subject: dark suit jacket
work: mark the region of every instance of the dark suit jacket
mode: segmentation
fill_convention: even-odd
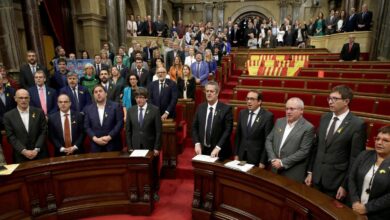
[[[117,103],[107,100],[103,120],[103,125],[100,124],[99,116],[97,106],[98,105],[94,103],[88,106],[84,110],[85,115],[84,122],[84,128],[87,134],[91,140],[91,152],[119,151],[122,149],[122,145],[120,133],[123,126],[123,110],[121,106]],[[95,136],[98,137],[105,136],[110,135],[112,139],[108,144],[104,146],[100,146],[91,139]]]
[[[358,15],[356,14],[355,14],[351,17],[352,16],[348,16],[346,19],[345,30],[347,32],[351,32],[357,29],[357,19]]]
[[[15,100],[14,98],[15,94],[15,90],[11,87],[4,87],[3,93],[5,94],[5,106],[4,104],[1,100],[0,103],[0,131],[4,130],[3,119],[5,113],[15,108],[16,106]],[[1,138],[0,140],[1,142]]]
[[[187,85],[186,89],[187,91],[187,98],[192,98],[194,101],[195,97],[196,82],[194,77],[193,77],[187,81]],[[183,98],[183,95],[185,87],[184,83],[185,83],[184,79],[180,78],[178,78],[177,81],[178,94],[178,98]]]
[[[155,25],[153,21],[152,20],[149,25],[149,22],[150,21],[145,21],[143,24],[143,28],[142,35],[145,36],[154,36],[156,31]],[[151,29],[151,34],[149,31],[150,27]]]
[[[61,73],[56,71],[52,79],[52,84],[53,88],[55,88],[58,93],[60,89],[68,85],[67,80],[67,72],[64,74]]]
[[[390,197],[390,159],[385,159],[381,164],[375,174],[372,184],[370,192],[369,200],[365,205],[367,211],[367,215],[368,219],[373,220],[382,220],[390,218],[390,211],[389,207]],[[372,173],[372,167],[376,161],[376,150],[370,150],[361,152],[355,161],[352,167],[351,171],[349,175],[349,191],[352,203],[359,201],[361,196],[362,191],[367,189],[362,189],[363,185],[364,178],[368,171]]]
[[[126,124],[126,135],[127,145],[129,150],[138,149],[161,150],[161,144],[162,124],[159,109],[155,106],[148,104],[145,112],[144,119],[142,127],[140,126],[138,118],[138,110],[139,106],[137,105],[130,108],[127,113]]]
[[[344,60],[345,61],[350,61],[355,60],[359,61],[360,53],[360,45],[357,43],[353,43],[351,51],[349,51],[349,43],[347,43],[343,45],[340,55],[340,59]]]
[[[111,101],[119,103],[120,101],[121,88],[120,86],[118,87],[114,85],[113,85],[111,81],[108,81],[108,82],[107,99]]]
[[[283,168],[279,170],[272,168],[272,172],[278,173],[289,178],[301,183],[303,183],[304,179],[306,175],[306,170],[310,152],[311,148],[312,148],[315,134],[313,125],[302,117],[297,121],[294,127],[289,134],[286,139],[281,149],[280,149],[287,122],[286,116],[277,120],[273,129],[271,133],[268,135],[266,143],[266,148],[269,160],[276,159],[281,159],[283,166]],[[281,154],[279,156],[279,149]]]
[[[129,68],[128,68],[124,65],[123,64],[119,66],[121,66],[121,68],[120,73],[123,78],[125,78],[129,72]],[[118,66],[116,65],[115,65],[116,67]]]
[[[27,64],[23,64],[20,68],[20,71],[19,80],[21,88],[23,88],[27,89],[35,85],[35,82],[34,77],[31,71],[29,64],[25,63]],[[36,68],[36,72],[38,70],[43,70],[46,76],[46,81],[49,82],[50,80],[49,76],[50,76],[45,66],[41,65],[42,64],[37,64]]]
[[[3,120],[5,128],[8,141],[12,146],[13,150],[14,162],[17,163],[26,161],[30,160],[20,153],[25,149],[32,150],[36,148],[40,149],[35,159],[41,159],[47,157],[48,155],[46,143],[47,127],[46,119],[44,114],[42,110],[31,106],[29,108],[29,127],[28,132],[26,129],[20,116],[18,109],[16,108],[6,113],[5,114]]]
[[[142,72],[141,76],[138,81],[138,83],[140,87],[144,87],[147,88],[151,82],[153,76],[150,75],[149,71],[143,68],[142,67]],[[137,72],[138,70],[137,69],[133,70],[135,69],[131,70],[130,74],[133,75],[137,75],[138,77],[138,72]],[[127,79],[128,79],[127,75],[126,78]]]
[[[88,91],[88,89],[80,85],[78,85],[77,94],[78,92],[78,109],[77,109],[75,104],[76,100],[73,94],[73,90],[68,86],[64,87],[60,90],[60,94],[67,94],[71,99],[72,104],[71,106],[71,110],[74,111],[83,112],[85,107],[91,104],[92,102],[91,96]]]
[[[363,12],[359,13],[357,16],[357,25],[362,25],[366,25],[362,28],[360,28],[357,26],[357,30],[360,31],[369,31],[371,27],[372,18],[373,14],[371,11],[367,11],[363,17]]]
[[[218,102],[215,111],[211,131],[210,149],[214,149],[218,145],[221,149],[219,156],[222,160],[231,156],[232,152],[230,141],[230,136],[232,131],[233,125],[233,121],[232,108],[224,103]],[[195,114],[194,120],[192,126],[192,140],[194,144],[200,143],[202,147],[202,153],[204,153],[206,148],[204,144],[207,113],[208,103],[202,103],[198,108]]]
[[[230,42],[233,48],[234,47],[238,47],[240,43],[241,39],[242,41],[241,36],[242,38],[241,34],[241,31],[238,29],[235,31],[233,27],[232,29],[229,39],[230,37]],[[233,41],[237,41],[237,43],[233,43]]]
[[[65,153],[60,152],[61,147],[65,147],[64,137],[64,133],[61,121],[61,112],[57,111],[49,116],[48,123],[49,137],[54,146],[56,156],[65,156]],[[73,152],[75,154],[84,152],[83,146],[84,136],[85,138],[83,119],[83,115],[75,111],[71,111],[70,119],[71,127],[72,146],[76,145],[79,150]]]
[[[96,76],[99,77],[101,69],[102,70],[108,70],[109,68],[109,66],[107,64],[101,63],[100,62],[101,66],[100,70],[98,73],[97,64],[96,63],[92,64],[94,65],[96,72]]]
[[[249,113],[249,109],[244,109],[240,111],[238,121],[236,132],[235,143],[235,153],[239,158],[242,161],[246,152],[246,161],[251,164],[259,165],[259,163],[266,164],[267,159],[267,154],[265,148],[265,142],[266,138],[271,131],[273,126],[273,114],[261,107],[260,110],[256,118],[252,118],[253,122],[252,126],[249,133],[247,132],[247,128]]]
[[[174,53],[174,51],[172,50],[168,52],[167,51],[166,60],[166,64],[167,66],[166,68],[168,71],[173,64],[175,58]],[[185,55],[183,51],[178,50],[176,54],[176,56],[179,56],[181,60],[182,63],[184,63],[185,59]]]
[[[47,86],[46,87],[46,99],[47,115],[51,114],[57,111],[58,110],[57,99],[57,94],[55,90],[54,89]],[[34,85],[28,89],[28,91],[30,95],[30,106],[32,106],[43,109],[42,108],[42,106],[40,102],[39,94],[37,86]]]
[[[149,103],[150,103],[160,108],[160,114],[163,115],[167,110],[169,113],[169,118],[173,118],[175,117],[175,113],[176,105],[178,98],[177,86],[175,82],[169,79],[165,79],[164,89],[162,91],[160,95],[159,92],[160,81],[158,80],[152,82],[149,87]]]
[[[351,167],[359,153],[365,149],[366,137],[366,126],[363,120],[359,118],[350,112],[348,114],[336,131],[330,143],[326,144],[325,140],[328,126],[333,116],[332,111],[324,114],[321,118],[317,138],[318,136],[317,146],[312,155],[309,171],[312,171],[312,177],[313,183],[317,185],[321,184],[326,191],[337,191],[340,186],[347,190],[347,179],[351,169]]]

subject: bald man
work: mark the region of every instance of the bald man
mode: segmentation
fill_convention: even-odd
[[[44,112],[41,109],[29,106],[30,96],[27,90],[23,89],[18,89],[15,95],[15,100],[17,104],[16,108],[4,114],[3,121],[8,141],[13,146],[13,158],[15,163],[19,163],[44,158],[48,156],[47,148],[45,143],[47,131],[47,124]]]

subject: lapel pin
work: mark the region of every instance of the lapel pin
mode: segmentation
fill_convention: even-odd
[[[148,110],[144,113],[147,114],[148,114],[149,110]]]
[[[35,118],[35,112],[32,113],[32,118]]]
[[[340,134],[342,132],[343,128],[342,127],[338,129],[337,132],[338,133]]]
[[[50,95],[50,91],[49,90],[47,94]]]
[[[282,129],[280,128],[278,128],[278,132],[282,132]]]
[[[107,112],[106,114],[105,112],[105,118],[109,117],[108,116]]]
[[[83,91],[79,91],[80,94],[84,94],[84,92]]]
[[[76,121],[73,121],[72,124],[76,124]]]
[[[382,169],[378,172],[381,174],[385,174],[387,172],[383,169]]]
[[[9,93],[6,93],[6,96],[9,97]]]

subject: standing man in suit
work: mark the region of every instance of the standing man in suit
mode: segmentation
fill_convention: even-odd
[[[147,88],[151,82],[152,81],[152,77],[147,69],[143,68],[143,59],[140,57],[135,58],[136,68],[131,70],[130,74],[138,76],[139,80],[138,82],[140,87],[144,87]]]
[[[49,137],[54,146],[56,156],[63,156],[76,154],[84,152],[83,147],[84,136],[85,138],[83,123],[83,116],[79,112],[70,110],[71,104],[71,100],[69,96],[65,94],[61,94],[58,98],[58,106],[60,110],[50,115],[48,121]]]
[[[350,14],[346,21],[345,27],[345,31],[348,32],[352,32],[356,30],[357,28],[357,19],[358,15],[356,14],[356,10],[353,6],[350,10]]]
[[[155,36],[156,30],[154,22],[153,23],[152,19],[150,15],[147,15],[147,19],[144,21],[143,30],[143,34],[141,35],[146,36]]]
[[[18,89],[15,95],[15,100],[17,104],[16,108],[6,113],[5,114],[3,120],[7,138],[9,143],[13,146],[13,151],[14,162],[19,163],[32,160],[40,159],[48,157],[46,142],[47,126],[46,119],[44,113],[41,109],[29,106],[29,101],[30,97],[28,91],[24,89]]]
[[[267,154],[265,148],[265,142],[266,138],[271,131],[273,126],[273,114],[261,107],[262,101],[262,94],[258,91],[252,90],[248,92],[246,99],[247,105],[248,108],[240,111],[238,121],[236,132],[235,143],[236,148],[235,153],[235,159],[237,160],[246,161],[251,164],[264,168],[266,163]]]
[[[101,62],[101,56],[100,54],[96,54],[94,58],[94,65],[96,72],[96,76],[99,77],[100,75],[100,71],[104,69],[109,69],[109,66],[108,65]]]
[[[107,99],[111,101],[119,103],[120,101],[121,88],[118,87],[112,84],[112,81],[108,80],[110,79],[110,75],[107,69],[102,69],[104,70],[101,70],[99,78],[101,84],[106,91],[107,95]]]
[[[280,118],[276,121],[275,125],[272,131],[268,136],[265,144],[269,160],[272,165],[272,171],[280,174],[301,183],[304,181],[306,174],[306,170],[310,152],[313,144],[314,136],[314,126],[303,117],[304,104],[301,99],[294,97],[288,100],[286,104],[286,117]]]
[[[352,34],[350,35],[349,36],[349,43],[344,44],[341,51],[340,56],[340,60],[338,61],[352,61],[354,62],[359,61],[360,53],[360,45],[357,43],[355,43],[355,38]]]
[[[368,9],[367,4],[363,4],[362,7],[362,11],[357,17],[357,30],[360,31],[369,31],[371,27],[372,18],[373,14],[370,10],[369,12]]]
[[[181,61],[181,62],[185,61],[185,56],[184,52],[180,50],[180,47],[178,42],[176,41],[174,42],[173,43],[173,50],[167,52],[166,59],[166,69],[169,70],[171,66],[172,66],[176,56],[179,56]]]
[[[27,89],[35,85],[34,77],[35,73],[39,70],[42,70],[44,73],[46,78],[49,79],[49,74],[45,66],[42,65],[37,63],[37,61],[36,52],[32,50],[28,50],[26,54],[27,58],[27,63],[21,66],[20,69],[19,81],[21,87]]]
[[[91,152],[96,152],[119,151],[122,149],[122,145],[120,133],[123,126],[123,110],[119,103],[113,102],[107,99],[107,93],[105,89],[101,84],[96,84],[93,90],[94,98],[96,102],[86,107],[84,111],[85,115],[84,122],[84,128],[87,134],[91,140]]]
[[[129,71],[129,68],[125,66],[122,62],[122,56],[118,54],[115,58],[116,58],[116,66],[118,70],[121,74],[121,75],[124,79],[127,75]]]
[[[44,72],[42,70],[38,70],[35,74],[34,77],[35,81],[35,85],[29,88],[28,91],[30,95],[30,106],[33,106],[42,109],[46,116],[57,111],[57,107],[56,102],[57,98],[57,94],[55,90],[45,85],[46,79]]]
[[[140,87],[135,91],[135,97],[137,104],[128,110],[126,124],[126,135],[128,150],[131,151],[135,149],[148,149],[154,151],[154,155],[158,157],[161,146],[162,123],[159,109],[155,106],[149,103],[147,103],[148,99],[148,92],[146,88]]]
[[[191,71],[196,80],[197,85],[198,84],[200,84],[203,86],[207,84],[208,80],[209,73],[209,69],[208,64],[204,61],[202,59],[202,53],[197,52],[195,57],[196,61],[197,62],[192,63],[191,66]]]
[[[162,124],[159,109],[155,106],[147,102],[148,98],[148,92],[146,88],[140,87],[135,91],[135,97],[137,104],[131,108],[127,111],[126,126],[126,136],[128,151],[131,151],[135,149],[147,149],[153,151],[154,155],[153,164],[154,192],[155,190],[154,199],[158,200],[157,192],[159,188],[158,167],[159,157],[161,146]]]
[[[230,137],[233,126],[233,116],[231,107],[218,101],[219,89],[219,85],[215,81],[211,81],[206,84],[205,89],[206,98],[207,102],[200,104],[195,114],[195,117],[192,126],[192,138],[195,148],[195,153],[198,154],[210,155],[212,157],[218,157],[222,159],[228,158],[232,152],[230,141]]]
[[[313,184],[315,188],[339,200],[343,200],[347,193],[347,179],[355,159],[359,153],[365,149],[366,137],[366,126],[363,120],[351,113],[349,109],[349,105],[353,97],[353,93],[351,89],[344,85],[339,85],[333,88],[328,98],[329,107],[331,112],[325,113],[321,118],[317,136],[318,141],[317,146],[313,151],[305,183],[309,185]]]
[[[239,24],[235,23],[231,32],[230,31],[230,35],[229,39],[232,47],[238,47],[240,43],[241,37],[241,32],[239,28],[238,29],[238,25]]]
[[[149,91],[150,97],[149,102],[154,105],[159,107],[160,111],[161,119],[164,120],[168,118],[175,118],[175,111],[178,98],[178,93],[177,86],[175,82],[171,80],[166,78],[167,72],[164,67],[160,67],[156,69],[156,73],[158,80],[152,82],[149,87]]]
[[[60,94],[64,94],[68,95],[71,99],[71,101],[72,105],[70,106],[72,111],[81,112],[83,112],[84,108],[92,103],[91,96],[87,88],[83,87],[83,86],[78,84],[79,79],[78,78],[78,74],[72,71],[67,74],[67,79],[68,85],[64,87],[60,90]]]
[[[335,11],[332,9],[330,12],[330,13],[329,17],[325,19],[325,23],[326,27],[325,32],[326,35],[330,35],[334,33],[336,29],[337,19],[335,15]]]
[[[4,130],[3,119],[4,114],[9,111],[15,108],[16,106],[15,100],[14,98],[15,94],[15,90],[11,87],[5,86],[5,84],[1,83],[3,79],[3,77],[0,73],[0,131]],[[2,137],[1,135],[0,142]]]

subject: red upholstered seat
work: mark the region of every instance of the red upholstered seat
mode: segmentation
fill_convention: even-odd
[[[311,81],[307,81],[307,83],[306,88],[309,89],[314,89],[329,90],[330,88],[330,82],[328,81],[321,81],[309,80]]]
[[[375,113],[377,114],[390,116],[390,100],[388,99],[382,99],[378,101]]]
[[[353,99],[350,104],[350,107],[352,111],[356,111],[370,113],[374,113],[375,101],[375,99],[373,98],[357,97]]]
[[[263,99],[264,102],[284,103],[285,103],[286,99],[286,95],[285,92],[273,91],[262,91]]]
[[[321,113],[314,112],[310,111],[304,111],[303,117],[311,123],[312,123],[315,128],[318,128],[321,116]]]
[[[385,94],[387,91],[387,86],[379,84],[375,84],[373,83],[371,84],[367,84],[361,83],[356,87],[356,91],[359,92],[372,93],[376,93],[381,94],[381,93]]]
[[[261,86],[270,87],[282,87],[282,80],[275,78],[277,79],[267,79],[261,80]]]
[[[241,84],[242,85],[248,85],[255,86],[259,86],[261,85],[260,80],[255,78],[251,79],[252,78],[245,78],[247,79],[242,79]]]
[[[327,99],[328,95],[326,94],[315,94],[315,96],[313,106],[322,107],[329,107],[329,105]]]
[[[304,88],[305,86],[305,81],[301,80],[297,81],[299,80],[284,80],[284,87],[287,88]]]

